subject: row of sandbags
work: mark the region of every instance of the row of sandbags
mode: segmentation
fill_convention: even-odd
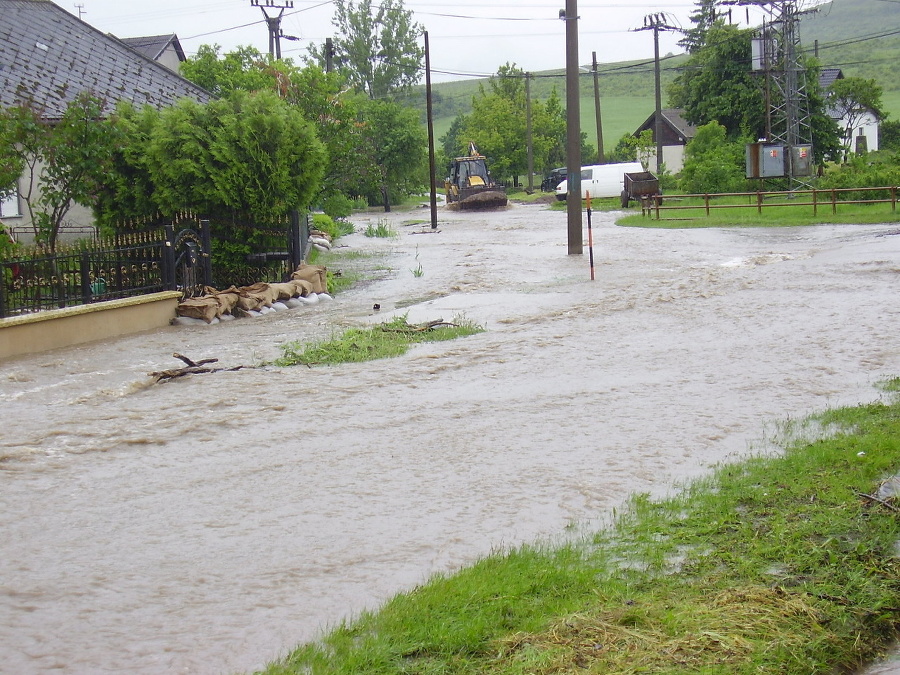
[[[183,325],[216,323],[246,316],[257,316],[271,312],[295,308],[332,298],[327,291],[326,266],[301,264],[292,274],[288,281],[281,283],[260,283],[238,288],[233,286],[221,291],[207,286],[203,295],[185,300],[178,304],[173,324]]]

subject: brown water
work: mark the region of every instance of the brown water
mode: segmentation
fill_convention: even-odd
[[[878,379],[900,374],[898,282],[900,277],[900,224],[773,229],[655,230],[616,228],[609,215],[594,214],[595,282],[589,279],[588,255],[567,256],[566,215],[540,206],[517,206],[491,214],[441,212],[439,233],[404,221],[428,216],[427,211],[390,215],[400,235],[394,240],[347,237],[348,251],[377,251],[384,277],[318,305],[207,327],[170,327],[141,335],[0,362],[0,457],[0,671],[14,673],[218,673],[253,670],[334,623],[440,572],[456,569],[495,548],[558,535],[574,524],[591,527],[634,491],[665,492],[674,482],[766,445],[784,432],[782,422],[833,406],[876,400]],[[386,319],[399,304],[413,322],[463,315],[486,326],[487,333],[451,342],[420,346],[402,358],[336,367],[257,368],[203,375],[149,387],[147,372],[180,365],[170,354],[219,358],[222,366],[255,365],[279,355],[278,344]]]

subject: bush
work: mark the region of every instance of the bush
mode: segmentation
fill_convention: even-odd
[[[698,128],[696,135],[687,146],[685,152],[686,157],[681,176],[681,190],[686,193],[696,194],[738,192],[745,191],[747,187],[745,175],[745,144],[741,141],[729,141],[726,137],[726,129],[715,121]]]
[[[887,151],[879,151],[862,156],[852,156],[847,164],[831,168],[818,182],[817,187],[823,189],[839,189],[869,187],[888,187],[900,185],[900,154]],[[886,199],[891,197],[888,190],[876,192],[851,192],[838,194],[838,198],[843,200],[862,199]]]
[[[322,208],[325,213],[334,219],[344,219],[350,216],[355,203],[342,193],[337,192],[330,195],[324,199]]]

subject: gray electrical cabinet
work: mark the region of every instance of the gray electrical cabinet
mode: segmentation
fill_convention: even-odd
[[[782,177],[786,176],[785,146],[762,143],[751,143],[746,146],[746,178],[771,178]]]
[[[792,148],[792,172],[793,176],[809,176],[813,175],[813,154],[811,145],[797,145]]]

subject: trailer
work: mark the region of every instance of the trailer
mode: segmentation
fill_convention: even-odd
[[[653,197],[661,196],[658,178],[652,173],[648,171],[642,171],[638,172],[626,172],[624,175],[624,188],[621,194],[621,204],[623,208],[627,208],[631,200],[640,201],[648,200]]]

